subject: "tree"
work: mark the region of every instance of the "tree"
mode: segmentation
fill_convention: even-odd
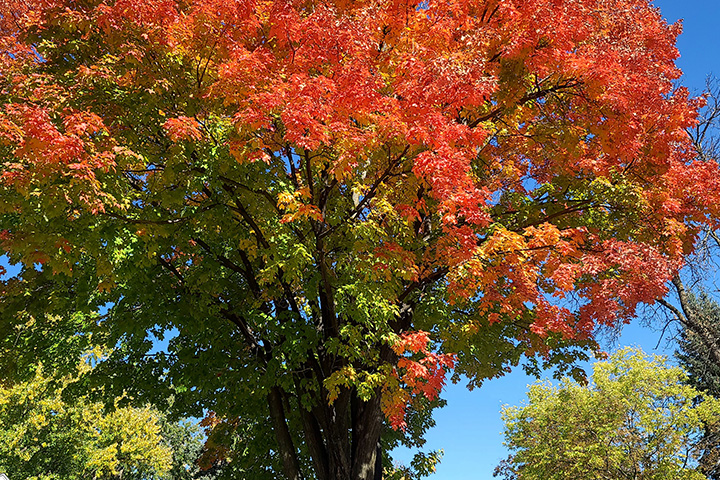
[[[706,479],[696,467],[700,449],[698,445],[705,422],[717,423],[720,401],[704,394],[685,383],[686,377],[680,368],[667,366],[666,359],[657,356],[649,357],[639,350],[627,348],[616,353],[606,362],[596,362],[591,385],[582,385],[566,379],[557,387],[541,382],[530,387],[527,406],[507,407],[504,411],[506,444],[513,453],[496,471],[496,475],[516,480],[583,478],[608,479]]]
[[[681,365],[688,374],[687,382],[704,394],[720,399],[720,365],[716,362],[704,337],[689,328],[683,328],[680,333],[679,348],[676,355]],[[700,461],[701,471],[709,478],[713,480],[720,478],[720,431],[716,422],[706,424],[703,437],[700,443],[702,454]],[[695,316],[700,319],[707,330],[714,338],[716,343],[720,337],[720,306],[704,292],[699,295],[691,295],[687,307],[691,308]]]
[[[447,374],[467,376],[471,388],[508,370],[528,354],[531,369],[585,358],[595,326],[630,321],[638,304],[662,297],[666,284],[720,204],[717,165],[696,161],[686,129],[693,126],[700,101],[674,89],[677,25],[669,26],[646,0],[529,1],[465,0],[435,2],[239,0],[26,0],[3,2],[1,9],[0,246],[22,273],[4,282],[0,307],[2,350],[33,346],[27,361],[62,361],[50,354],[59,341],[105,343],[114,352],[82,382],[115,397],[172,406],[184,415],[207,416],[218,441],[213,448],[219,462],[228,455],[253,478],[269,477],[367,480],[380,477],[387,450],[397,442],[420,445]],[[18,377],[32,371],[20,359],[3,369]],[[51,318],[67,319],[60,330],[47,326]],[[166,351],[153,351],[156,338],[169,342]]]
[[[102,404],[79,399],[69,403],[61,399],[62,390],[55,387],[53,378],[45,375],[40,369],[32,380],[0,389],[0,470],[8,473],[11,477],[32,480],[66,479],[71,480],[91,479],[104,480],[165,480],[173,464],[173,450],[167,445],[161,433],[161,418],[158,412],[150,408],[119,408],[110,413],[104,413]]]
[[[234,473],[228,465],[219,463],[203,470],[200,466],[204,442],[202,433],[198,424],[187,419],[172,422],[167,415],[161,415],[160,422],[162,429],[161,433],[165,443],[170,447],[173,453],[173,461],[170,471],[166,474],[167,480],[216,480],[223,474]],[[239,478],[237,476],[228,478]]]

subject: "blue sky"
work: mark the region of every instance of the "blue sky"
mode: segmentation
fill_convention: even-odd
[[[443,449],[445,454],[442,462],[429,480],[479,480],[492,479],[493,468],[509,454],[502,444],[502,423],[499,412],[504,404],[515,405],[524,402],[527,385],[535,381],[534,377],[528,377],[519,369],[504,377],[486,382],[482,388],[470,392],[461,384],[449,386],[444,395],[449,405],[436,413],[437,426],[427,436],[427,449]],[[684,73],[681,83],[697,94],[703,90],[707,76],[713,74],[720,76],[720,0],[657,0],[653,3],[659,7],[664,17],[671,23],[683,18],[684,30],[677,43],[681,54],[678,64]],[[672,346],[663,341],[656,350],[661,333],[656,329],[641,325],[642,321],[638,320],[623,329],[621,337],[615,342],[604,341],[603,347],[609,352],[626,345],[640,346],[648,353],[672,354]],[[397,458],[406,461],[411,457],[402,452]]]

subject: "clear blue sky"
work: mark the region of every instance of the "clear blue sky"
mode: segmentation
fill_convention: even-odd
[[[436,413],[437,426],[427,436],[427,449],[443,449],[445,454],[442,462],[430,480],[481,480],[492,479],[493,468],[509,454],[502,444],[502,425],[500,411],[503,404],[517,405],[524,401],[527,385],[536,381],[519,370],[504,377],[486,382],[482,388],[470,392],[461,384],[449,386],[444,395],[449,405]],[[677,43],[681,54],[678,64],[685,74],[681,82],[693,92],[703,91],[706,77],[713,73],[720,77],[720,0],[657,0],[653,3],[661,9],[663,16],[671,23],[683,18],[684,31]],[[659,349],[654,350],[661,334],[637,321],[625,328],[619,340],[613,344],[606,342],[603,346],[608,352],[626,345],[639,346],[648,352],[671,354],[672,350],[664,340]],[[411,458],[409,454],[398,452],[397,457],[405,462]]]

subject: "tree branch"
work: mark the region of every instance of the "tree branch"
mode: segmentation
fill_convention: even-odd
[[[194,237],[193,240],[219,263],[223,266],[234,272],[241,274],[248,283],[248,285],[256,298],[260,298],[261,292],[259,285],[252,271],[252,267],[245,253],[241,250],[239,251],[244,265],[244,267],[241,267],[233,262],[225,256],[214,252],[208,244],[198,237]]]
[[[176,268],[169,262],[162,258],[162,256],[158,254],[157,257],[160,265],[170,271],[179,281],[182,286],[185,286],[185,282],[184,278]]]
[[[674,286],[679,300],[682,311],[663,299],[657,299],[659,303],[673,313],[680,323],[691,332],[698,336],[701,341],[708,349],[710,354],[715,362],[720,366],[720,346],[718,341],[707,327],[707,320],[691,305],[691,301],[685,288],[678,274],[671,279]]]
[[[519,99],[516,105],[519,106],[524,104],[530,101],[539,99],[551,93],[556,93],[560,91],[578,86],[580,82],[573,80],[568,80],[566,83],[560,84],[541,90],[530,93],[525,95]],[[501,106],[494,109],[488,113],[468,123],[468,128],[474,128],[483,122],[496,119],[503,114],[506,108]]]
[[[332,226],[318,235],[323,238],[331,234],[341,226],[361,212],[368,202],[374,197],[377,190],[383,181],[387,179],[391,172],[403,159],[409,150],[410,146],[408,145],[399,156],[389,163],[388,167],[383,172],[373,183],[368,191],[358,203],[355,208],[339,221],[336,225]]]
[[[268,403],[273,424],[280,455],[282,460],[284,473],[288,480],[302,480],[302,476],[299,461],[298,463],[297,452],[292,440],[287,423],[284,408],[282,404],[282,395],[279,387],[276,386],[271,388],[268,397]]]
[[[226,184],[222,186],[228,193],[232,195],[236,205],[226,205],[232,210],[238,213],[247,224],[248,224],[255,235],[259,244],[263,247],[269,250],[270,249],[270,245],[259,226],[251,215],[247,211],[234,193],[234,190],[228,185]]]

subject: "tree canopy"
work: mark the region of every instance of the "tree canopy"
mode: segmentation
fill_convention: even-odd
[[[496,475],[515,480],[584,478],[605,479],[686,479],[701,480],[706,478],[697,467],[702,450],[700,442],[705,424],[717,424],[720,401],[686,384],[686,375],[679,367],[669,367],[664,358],[647,356],[640,351],[626,348],[613,355],[607,362],[596,362],[591,385],[585,386],[566,379],[557,387],[544,383],[531,385],[526,406],[508,407],[504,410],[506,445],[514,453],[496,469]]]
[[[380,476],[387,449],[399,442],[419,446],[448,373],[467,376],[471,388],[505,372],[527,354],[532,369],[585,357],[596,326],[630,321],[640,303],[654,301],[692,248],[698,231],[717,217],[720,176],[713,161],[697,162],[686,129],[693,127],[700,102],[672,84],[681,75],[674,63],[679,25],[668,25],[647,0],[453,0],[409,2],[382,0],[7,0],[0,7],[0,248],[22,271],[0,286],[0,350],[12,352],[26,344],[33,355],[1,358],[7,377],[28,377],[32,361],[76,364],[49,352],[74,352],[92,341],[113,350],[82,382],[113,397],[168,404],[185,415],[204,416],[216,442],[208,461],[229,456],[253,478],[271,477],[368,480]],[[155,352],[153,344],[164,339],[168,348]]]
[[[31,480],[81,480],[85,479],[110,480],[118,479],[137,480],[166,480],[173,464],[174,451],[162,436],[161,415],[151,408],[119,408],[110,413],[104,413],[102,404],[80,399],[67,403],[61,398],[62,387],[58,388],[53,378],[39,370],[32,380],[0,389],[0,472],[6,472],[10,477]],[[62,383],[68,383],[71,379],[63,378]]]

